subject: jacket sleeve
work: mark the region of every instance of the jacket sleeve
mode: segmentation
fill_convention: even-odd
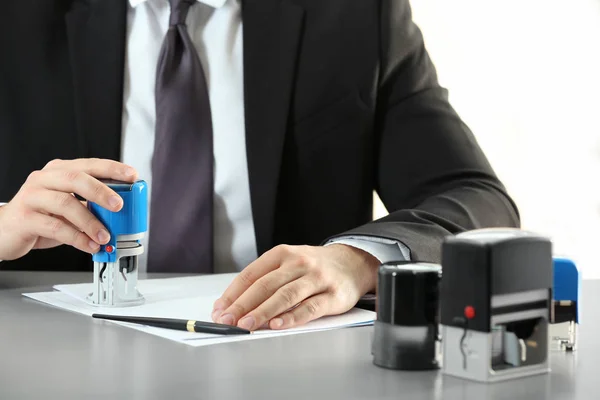
[[[410,251],[410,259],[440,263],[443,237],[463,231],[488,227],[520,227],[520,221],[517,207],[496,175],[471,132],[449,103],[447,91],[439,85],[435,68],[427,53],[421,32],[413,21],[408,0],[381,0],[380,17],[381,36],[380,45],[380,77],[378,85],[375,138],[377,150],[375,188],[389,212],[388,216],[327,239],[348,236],[362,236],[395,240],[405,245]]]

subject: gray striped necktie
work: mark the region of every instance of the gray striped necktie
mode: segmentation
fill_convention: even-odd
[[[194,45],[188,33],[185,22],[189,9],[196,0],[170,0],[171,8],[170,25],[162,46],[158,64],[156,83],[156,121],[155,146],[152,162],[152,177],[150,223],[148,251],[148,272],[209,273],[213,271],[213,217],[213,145],[211,113],[205,75]]]

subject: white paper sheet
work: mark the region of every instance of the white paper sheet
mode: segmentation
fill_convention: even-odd
[[[201,321],[210,321],[213,303],[225,290],[236,274],[218,274],[205,276],[142,280],[138,282],[138,288],[145,298],[145,303],[139,306],[116,308],[99,307],[91,305],[85,301],[86,295],[92,291],[92,284],[56,285],[53,292],[27,293],[22,294],[32,299],[66,310],[90,316],[95,313],[118,315],[190,319]],[[222,343],[334,329],[372,324],[375,318],[375,312],[358,309],[353,309],[342,315],[324,317],[297,328],[279,331],[274,331],[267,329],[259,330],[250,335],[227,336],[171,330],[113,321],[97,321],[101,323],[115,323],[192,346],[201,346]]]

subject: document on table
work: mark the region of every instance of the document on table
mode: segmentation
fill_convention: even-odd
[[[92,283],[61,285],[54,286],[55,292],[22,293],[27,297],[65,310],[90,316],[95,313],[132,316],[174,318],[203,321],[211,321],[212,307],[215,301],[225,290],[236,274],[216,274],[203,276],[140,280],[137,287],[146,299],[144,304],[131,307],[100,307],[89,304],[85,299],[92,290]],[[172,330],[135,324],[112,321],[96,321],[100,323],[113,323],[118,324],[192,346],[200,346],[310,332],[369,325],[374,322],[376,313],[355,308],[342,315],[324,317],[297,328],[277,331],[262,329],[247,335],[228,336]]]

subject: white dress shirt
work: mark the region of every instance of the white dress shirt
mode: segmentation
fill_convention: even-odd
[[[243,80],[243,42],[240,0],[199,0],[190,9],[186,20],[188,31],[197,51],[206,75],[212,118],[215,171],[214,184],[214,256],[215,273],[240,271],[257,257],[254,223],[251,208],[249,180],[246,155]],[[167,0],[129,0],[122,123],[122,149],[121,160],[137,169],[140,177],[148,182],[150,195],[152,190],[151,160],[154,146],[155,102],[154,96],[156,71],[160,50],[169,26],[170,7]],[[409,259],[409,250],[402,244],[387,239],[356,237],[345,237],[334,241],[362,249],[377,257],[381,262]],[[147,263],[146,253],[139,258],[139,271],[145,271]],[[147,246],[148,238],[147,234],[141,243]]]

